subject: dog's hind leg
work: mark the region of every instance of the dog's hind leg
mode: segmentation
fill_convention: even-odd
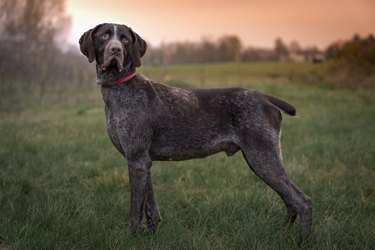
[[[306,239],[310,231],[312,220],[312,203],[310,198],[296,187],[289,179],[285,171],[282,163],[281,152],[278,140],[269,138],[278,138],[278,135],[268,137],[263,135],[261,136],[249,136],[245,138],[251,138],[243,145],[247,146],[241,147],[243,154],[248,164],[253,171],[274,190],[278,193],[286,205],[287,207],[287,222],[292,223],[298,214],[301,221],[301,229],[300,234],[302,240]]]
[[[160,213],[154,198],[154,194],[152,184],[151,172],[150,171],[147,177],[147,188],[146,199],[145,210],[147,221],[148,228],[151,234],[155,233],[156,229],[157,229],[157,225],[161,220],[161,218]]]

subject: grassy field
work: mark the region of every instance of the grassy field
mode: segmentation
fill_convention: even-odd
[[[229,158],[224,154],[218,154],[205,159],[177,162],[155,162],[152,169],[156,197],[163,219],[156,234],[151,236],[146,233],[133,234],[129,229],[129,185],[126,163],[110,142],[105,131],[103,104],[98,86],[93,83],[47,87],[42,92],[35,86],[24,89],[8,83],[9,87],[1,86],[0,117],[0,249],[291,249],[298,248],[298,223],[288,230],[281,226],[286,210],[280,198],[267,186],[251,172],[239,153]],[[298,118],[284,117],[282,142],[285,167],[289,176],[314,201],[312,234],[301,249],[375,249],[375,90],[329,89],[319,84],[324,65],[265,63],[261,64],[229,64],[153,67],[146,67],[141,70],[152,79],[177,86],[192,87],[217,87],[238,86],[252,88],[283,98],[297,107]]]

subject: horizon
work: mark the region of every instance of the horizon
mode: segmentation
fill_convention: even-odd
[[[334,42],[351,38],[356,34],[365,37],[375,32],[375,16],[372,11],[375,7],[375,2],[368,0],[360,0],[355,2],[335,0],[328,2],[318,0],[314,2],[301,2],[297,0],[288,0],[278,1],[272,0],[264,1],[228,0],[215,1],[209,0],[202,3],[196,0],[190,1],[182,5],[171,0],[166,0],[155,2],[148,0],[141,0],[136,3],[131,1],[125,4],[118,0],[97,1],[88,8],[83,0],[67,0],[66,10],[72,19],[72,25],[69,41],[74,44],[84,32],[102,22],[109,22],[125,24],[131,27],[154,47],[166,43],[181,41],[199,42],[204,38],[215,40],[224,35],[237,35],[245,47],[273,48],[276,38],[281,38],[286,45],[296,40],[302,48],[316,46],[320,49],[324,49]],[[124,9],[117,6],[126,6]]]

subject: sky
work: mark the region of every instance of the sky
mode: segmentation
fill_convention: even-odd
[[[189,0],[185,1],[171,0],[108,0],[102,1],[67,0],[67,12],[72,16],[72,28],[71,41],[75,43],[85,31],[102,22],[120,23],[129,26],[150,44],[154,46],[175,41],[199,41],[204,37],[214,40],[223,35],[237,35],[242,41],[245,46],[264,47],[273,47],[275,39],[279,36],[285,42],[298,41],[302,47],[315,45],[322,49],[326,48],[332,42],[350,38],[356,33],[365,36],[375,33],[375,0],[238,0]]]

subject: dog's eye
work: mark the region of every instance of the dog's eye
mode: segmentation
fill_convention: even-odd
[[[107,40],[109,38],[109,34],[107,33],[100,35],[100,39],[105,40]]]
[[[122,38],[121,41],[125,44],[129,43],[129,40],[126,38]]]

